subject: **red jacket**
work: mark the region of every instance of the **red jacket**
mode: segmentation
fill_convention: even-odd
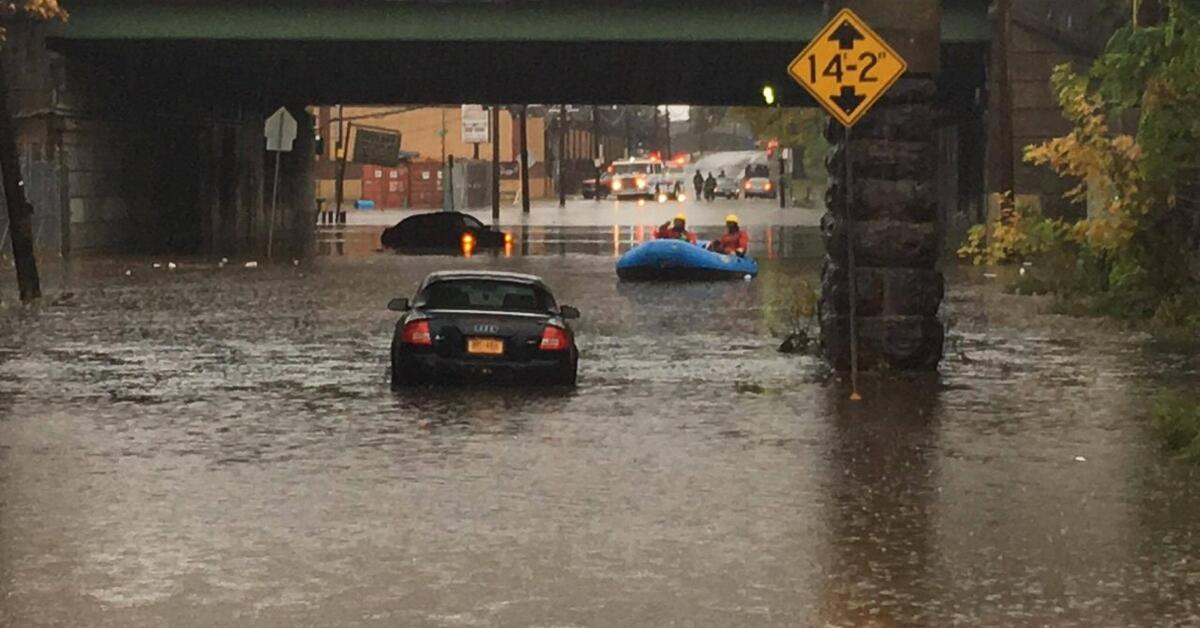
[[[694,233],[685,229],[681,231],[675,229],[673,225],[668,224],[659,227],[655,233],[655,239],[669,239],[686,240],[693,244],[697,243],[697,238]]]
[[[717,251],[729,255],[738,253],[739,251],[744,254],[748,251],[749,237],[747,231],[739,229],[737,233],[730,233],[727,229],[720,237],[713,248]]]

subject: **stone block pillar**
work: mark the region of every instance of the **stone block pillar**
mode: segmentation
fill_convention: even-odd
[[[940,38],[936,0],[897,3],[892,0],[858,0],[841,3],[855,10],[909,62],[909,71],[853,129],[848,143],[842,125],[831,121],[826,135],[832,146],[826,162],[831,177],[822,227],[827,249],[820,308],[821,337],[826,357],[837,370],[850,369],[850,301],[847,241],[853,241],[857,268],[856,301],[860,369],[935,370],[942,356],[944,329],[937,316],[944,291],[944,278],[937,268],[939,249],[937,182],[937,148],[935,127],[939,106],[935,79]],[[850,200],[846,203],[845,164],[848,147],[853,171]]]

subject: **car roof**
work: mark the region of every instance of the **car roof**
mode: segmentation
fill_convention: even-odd
[[[485,280],[502,281],[535,285],[548,290],[544,282],[540,277],[528,274],[499,271],[467,271],[437,271],[428,275],[422,285],[426,286],[439,281],[472,280]]]
[[[422,213],[406,217],[402,222],[414,219],[431,216],[465,216],[469,215],[462,212],[450,210],[450,211],[439,210],[435,211]]]

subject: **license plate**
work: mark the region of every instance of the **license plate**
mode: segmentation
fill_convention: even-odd
[[[468,353],[478,355],[490,355],[494,356],[503,355],[504,351],[504,342],[502,339],[490,338],[477,338],[473,337],[468,339],[467,348]]]

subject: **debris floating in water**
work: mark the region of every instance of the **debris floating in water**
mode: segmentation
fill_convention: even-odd
[[[170,262],[171,263],[168,263],[167,267],[172,270],[177,268],[177,266],[174,262]]]
[[[125,274],[126,277],[132,276],[132,270],[127,269],[124,274]]]
[[[1085,462],[1087,461],[1086,457],[1082,456],[1075,456],[1073,461],[1080,462]]]
[[[163,265],[160,263],[153,263],[152,267],[155,269],[159,269],[162,268]]]
[[[244,265],[245,268],[257,268],[259,264],[255,261],[249,261],[251,262],[246,262]]]
[[[993,273],[984,273],[984,277],[989,279],[993,279],[997,277],[997,274]]]
[[[299,266],[299,260],[293,260],[293,265],[295,266]]]

